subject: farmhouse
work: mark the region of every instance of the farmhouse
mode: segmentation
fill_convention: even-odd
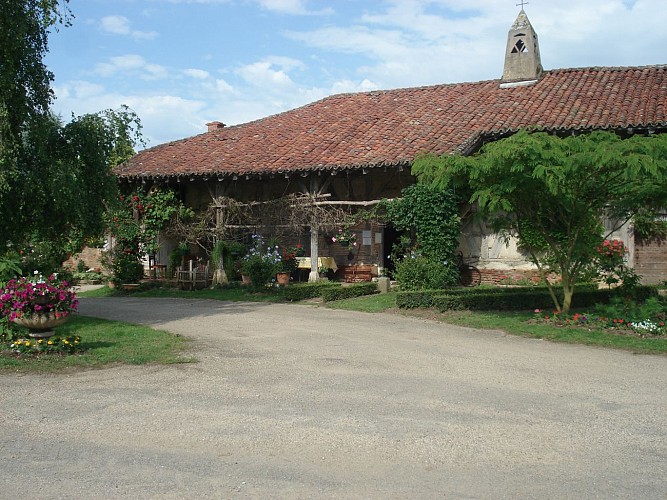
[[[337,95],[286,112],[241,125],[227,126],[220,122],[210,122],[206,133],[144,150],[114,170],[122,183],[143,186],[166,185],[178,189],[186,204],[202,210],[219,196],[246,202],[271,200],[294,192],[315,195],[329,202],[353,207],[400,195],[401,190],[415,181],[410,172],[413,160],[422,153],[473,155],[484,143],[506,137],[527,126],[560,135],[587,133],[593,130],[611,130],[621,135],[667,133],[667,66],[627,67],[597,67],[542,70],[538,38],[523,9],[509,31],[503,75],[497,80]],[[506,274],[530,269],[513,243],[508,245],[478,224],[466,227],[460,243],[465,256],[476,260],[485,281],[493,281]],[[631,252],[630,262],[647,283],[667,280],[667,254],[663,246],[634,240],[630,227],[621,235]],[[361,247],[353,262],[384,267],[395,234],[390,227],[358,227]],[[347,254],[314,228],[304,246],[315,255],[333,256],[340,267],[346,264]]]

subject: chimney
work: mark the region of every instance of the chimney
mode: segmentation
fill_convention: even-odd
[[[221,122],[217,121],[213,121],[213,122],[206,123],[206,124],[208,128],[208,132],[212,132],[214,131],[223,129],[225,126],[225,124]]]

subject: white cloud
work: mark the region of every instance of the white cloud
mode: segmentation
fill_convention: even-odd
[[[269,91],[274,91],[278,88],[284,89],[288,87],[293,87],[294,83],[284,70],[280,69],[273,69],[274,65],[269,61],[260,61],[255,63],[243,66],[236,71],[246,82],[256,87],[262,87]]]
[[[309,7],[310,0],[251,0],[265,10],[286,14],[297,15],[325,15],[333,13],[333,9],[329,7],[320,8],[312,10]],[[207,4],[220,4],[231,3],[232,0],[165,0],[171,3],[177,4],[182,3]]]
[[[144,67],[145,72],[142,78],[150,80],[161,79],[167,78],[169,75],[168,70],[164,67],[160,65],[154,64],[146,64]]]
[[[187,69],[183,70],[183,73],[187,76],[191,77],[192,78],[201,80],[208,79],[210,76],[209,72],[199,69],[189,68],[191,69]]]
[[[123,16],[114,15],[103,17],[100,22],[100,27],[102,31],[111,34],[126,36],[129,36],[136,39],[153,39],[159,35],[153,31],[147,32],[135,30],[132,30],[130,26],[130,20]]]
[[[119,73],[124,73],[132,75],[145,80],[166,79],[169,75],[168,69],[163,66],[157,64],[149,63],[141,56],[136,54],[125,54],[127,55],[111,57],[108,62],[95,64],[94,73],[102,77],[108,78]]]
[[[228,83],[223,79],[217,79],[215,85],[216,90],[220,92],[226,93],[230,93],[234,92],[234,88]]]
[[[332,8],[326,8],[315,10],[310,10],[308,7],[308,0],[257,0],[258,4],[263,8],[267,10],[288,14],[303,15],[321,15],[334,13]]]

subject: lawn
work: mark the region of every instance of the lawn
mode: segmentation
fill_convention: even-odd
[[[7,350],[0,350],[0,372],[18,372],[47,373],[73,369],[83,369],[102,368],[116,363],[131,364],[167,364],[193,362],[193,358],[182,355],[187,347],[187,340],[181,336],[143,326],[74,315],[65,325],[57,328],[57,336],[80,336],[82,350],[80,354],[69,355],[49,354],[36,357],[30,356],[17,357]]]

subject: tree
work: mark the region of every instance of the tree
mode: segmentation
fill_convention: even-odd
[[[126,107],[75,118],[65,125],[57,117],[49,116],[23,134],[16,152],[17,164],[15,171],[6,182],[8,186],[0,199],[0,233],[5,247],[25,250],[39,247],[46,260],[56,262],[64,254],[77,251],[91,239],[100,237],[105,231],[104,214],[109,201],[117,198],[117,182],[111,168],[134,152],[129,145],[139,138],[140,123],[138,117]]]
[[[70,13],[67,7],[68,0],[0,0],[0,193],[8,188],[6,180],[13,175],[17,160],[15,149],[18,145],[22,132],[36,123],[40,123],[49,113],[49,106],[53,98],[53,93],[50,86],[54,76],[43,63],[43,59],[48,49],[48,37],[50,29],[60,24],[69,25]]]
[[[48,110],[54,96],[50,86],[54,76],[42,62],[48,48],[49,31],[61,25],[68,25],[71,15],[67,6],[68,0],[0,0],[0,256],[18,250],[30,249],[32,255],[43,254],[45,261],[57,262],[63,253],[78,250],[89,238],[101,235],[104,229],[103,218],[106,202],[117,197],[117,186],[111,168],[133,154],[133,147],[140,139],[141,126],[138,117],[126,107],[74,118],[66,125]]]
[[[469,199],[490,222],[495,229],[518,237],[519,243],[536,266],[549,288],[557,310],[567,313],[570,308],[576,284],[590,267],[603,240],[640,210],[654,210],[667,205],[667,136],[635,136],[624,140],[615,134],[601,131],[562,138],[542,132],[522,131],[510,137],[485,145],[479,153],[468,158],[458,155],[436,157],[431,155],[420,158],[414,163],[413,172],[420,181],[440,187],[453,186],[469,191]],[[552,269],[560,274],[563,291],[562,301],[545,276]],[[615,227],[605,236],[603,222],[605,218],[616,222]]]

